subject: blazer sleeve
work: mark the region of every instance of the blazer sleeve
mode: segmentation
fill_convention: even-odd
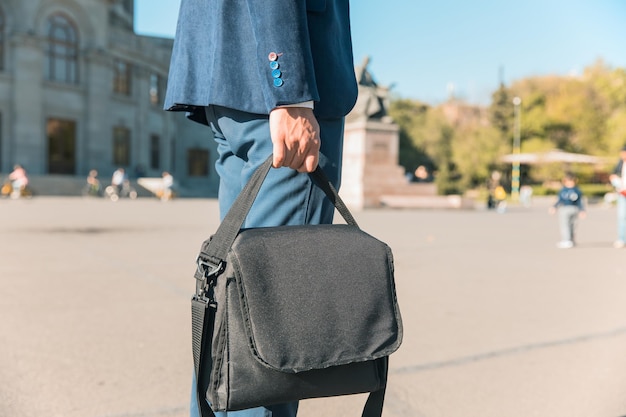
[[[310,40],[308,30],[307,15],[309,11],[314,13],[324,8],[325,0],[274,0],[270,1],[246,0],[253,32],[256,43],[256,54],[257,68],[267,112],[278,106],[311,101],[319,101],[319,95],[315,76],[315,72]]]

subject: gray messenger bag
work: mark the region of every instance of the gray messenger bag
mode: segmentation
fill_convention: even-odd
[[[271,156],[253,175],[213,236],[203,243],[198,259],[196,295],[192,298],[193,353],[197,384],[197,398],[201,417],[214,417],[214,411],[232,411],[305,399],[363,393],[370,393],[361,417],[381,417],[387,378],[388,356],[399,348],[402,338],[402,324],[395,290],[393,256],[387,245],[362,231],[320,168],[310,175],[324,191],[348,224],[289,226],[241,229],[246,216],[271,166]]]

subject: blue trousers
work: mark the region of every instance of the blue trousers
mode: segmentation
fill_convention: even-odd
[[[561,206],[558,208],[559,225],[561,237],[561,241],[568,241],[575,242],[575,229],[576,221],[579,215],[580,210],[577,206],[569,205]]]
[[[220,177],[219,196],[220,215],[222,219],[228,211],[239,193],[255,171],[272,153],[272,144],[270,136],[268,116],[248,113],[217,106],[208,106],[206,110],[206,116],[217,143],[218,158],[216,164],[216,171]],[[279,168],[270,170],[244,223],[244,227],[262,227],[286,225],[317,224],[329,224],[333,222],[334,207],[321,190],[312,183],[309,176],[289,168]],[[344,119],[319,120],[321,136],[320,166],[338,190],[340,183]],[[298,402],[289,403],[232,412],[217,412],[215,417],[296,417]],[[191,404],[191,417],[199,416],[196,400],[194,374]]]

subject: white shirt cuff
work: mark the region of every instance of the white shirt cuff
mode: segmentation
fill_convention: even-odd
[[[289,108],[294,107],[305,108],[314,109],[314,100],[304,102],[291,104],[281,105],[277,106],[277,108]]]

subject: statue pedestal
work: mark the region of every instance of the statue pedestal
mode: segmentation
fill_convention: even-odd
[[[348,206],[357,209],[369,207],[378,207],[382,205],[382,196],[392,194],[406,194],[408,190],[408,184],[404,174],[404,168],[398,165],[399,129],[397,125],[378,121],[366,120],[359,120],[346,123],[344,136],[342,179],[341,192],[342,198]]]
[[[469,207],[471,203],[459,196],[438,196],[436,185],[432,183],[409,183],[405,175],[405,169],[398,165],[399,157],[399,127],[393,123],[387,111],[388,107],[389,89],[378,86],[367,69],[370,58],[366,58],[361,66],[355,69],[359,86],[359,97],[351,113],[347,115],[344,133],[341,197],[348,206],[354,209],[360,209],[372,207],[415,208],[456,208]]]
[[[347,122],[345,127],[343,151],[342,180],[340,194],[346,205],[353,209],[374,208],[378,207],[401,208],[456,209],[472,209],[474,205],[473,200],[457,195],[443,196],[437,195],[436,183],[411,183],[406,179],[404,167],[397,165],[399,150],[399,127],[391,123],[365,119]]]

